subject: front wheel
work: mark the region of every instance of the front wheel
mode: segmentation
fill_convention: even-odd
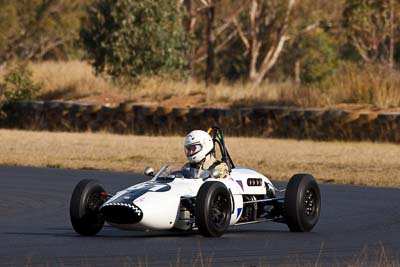
[[[196,198],[195,217],[196,224],[200,233],[204,236],[209,237],[221,237],[223,234],[229,226],[231,217],[231,197],[229,191],[223,183],[219,182],[206,182],[200,188]]]
[[[103,195],[105,191],[102,185],[98,181],[86,179],[78,183],[73,192],[70,203],[70,217],[71,223],[75,231],[81,235],[86,236],[92,236],[97,234],[102,228],[104,224],[104,219],[100,216],[99,212],[99,208],[105,201],[104,197]]]
[[[308,174],[295,174],[290,180],[286,189],[285,196],[284,213],[287,225],[292,232],[309,232],[316,224],[319,218],[321,206],[321,198],[319,186],[312,175]]]

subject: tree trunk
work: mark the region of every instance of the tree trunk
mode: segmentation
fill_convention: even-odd
[[[272,47],[265,58],[261,66],[257,77],[255,81],[258,86],[264,79],[266,75],[272,68],[276,63],[279,57],[288,38],[286,35],[282,35],[284,36],[281,36],[276,46]]]
[[[250,81],[254,82],[257,78],[258,73],[257,72],[257,62],[259,54],[259,50],[261,46],[257,38],[258,29],[257,18],[258,3],[257,0],[252,0],[252,1],[249,13],[250,21],[250,56],[249,77]]]
[[[261,41],[257,38],[258,31],[258,27],[257,14],[259,9],[257,0],[252,0],[250,11],[250,24],[251,54],[249,70],[250,71],[249,76],[250,81],[256,85],[259,85],[264,79],[267,74],[272,68],[276,63],[283,49],[286,42],[289,38],[286,34],[287,30],[289,26],[290,17],[293,8],[297,0],[289,0],[283,23],[278,36],[276,42],[272,43],[268,51],[264,56],[260,66],[257,66],[259,54],[260,54]]]
[[[195,29],[196,17],[196,5],[194,0],[185,0],[186,7],[188,11],[189,17],[187,25],[187,31],[190,33],[188,34],[193,34]]]
[[[394,13],[394,5],[393,0],[389,0],[389,13],[390,11],[389,17],[390,15],[389,22],[389,26],[390,30],[389,37],[390,38],[389,43],[389,57],[388,64],[390,68],[393,68],[394,66],[394,55],[395,43],[395,39],[394,41],[395,36]]]
[[[205,77],[206,85],[208,86],[213,77],[214,65],[214,58],[215,54],[214,47],[215,36],[214,31],[215,9],[215,1],[217,0],[211,0],[208,8],[207,19],[207,34],[206,32],[207,40],[207,55],[206,68]]]
[[[184,5],[187,11],[189,16],[185,24],[186,30],[190,38],[192,38],[195,32],[196,16],[197,14],[196,9],[196,5],[194,0],[184,0]],[[191,46],[188,53],[187,57],[189,62],[189,67],[191,73],[194,67],[194,61],[196,56],[196,50],[194,46]]]
[[[301,62],[300,60],[296,60],[294,67],[294,79],[297,84],[300,84],[301,82]]]

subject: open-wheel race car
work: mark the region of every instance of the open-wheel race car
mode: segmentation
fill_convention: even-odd
[[[219,178],[220,174],[215,170],[203,170],[186,166],[165,165],[155,174],[152,168],[145,168],[145,174],[150,180],[127,188],[111,196],[98,181],[85,179],[78,183],[73,192],[70,204],[70,218],[74,230],[81,235],[89,236],[95,235],[101,230],[105,223],[117,228],[127,230],[198,230],[202,235],[210,237],[218,237],[224,234],[229,226],[266,222],[272,222],[285,223],[292,232],[308,232],[315,226],[319,218],[321,206],[321,199],[319,186],[311,174],[296,174],[289,181],[285,190],[278,190],[267,177],[251,169],[235,166],[226,148],[221,128],[213,127],[208,130],[212,135],[215,147],[220,149],[221,160],[229,166],[229,175],[225,178]]]

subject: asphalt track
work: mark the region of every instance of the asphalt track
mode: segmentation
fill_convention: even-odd
[[[279,264],[288,265],[329,265],[340,266],[350,264],[368,265],[372,262],[384,263],[388,261],[400,262],[400,188],[380,188],[326,184],[321,186],[322,198],[322,214],[318,224],[311,233],[290,233],[285,224],[267,223],[232,228],[221,238],[215,239],[203,237],[194,232],[189,233],[169,232],[127,232],[106,226],[97,237],[82,237],[77,235],[70,226],[69,217],[69,202],[71,193],[79,180],[86,178],[96,178],[104,184],[109,193],[145,180],[144,175],[83,170],[43,169],[12,167],[0,167],[0,265],[10,266],[144,266],[262,266]]]

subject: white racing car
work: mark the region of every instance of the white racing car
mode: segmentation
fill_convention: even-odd
[[[267,177],[253,170],[235,166],[225,146],[222,130],[214,126],[212,130],[215,146],[220,148],[222,160],[227,163],[230,173],[227,178],[220,179],[218,171],[211,171],[179,166],[167,165],[160,169],[155,176],[152,168],[145,168],[145,175],[152,177],[149,181],[137,184],[111,195],[107,193],[99,182],[94,180],[82,180],[75,188],[72,195],[70,206],[70,216],[72,225],[77,233],[87,236],[96,235],[102,228],[105,222],[117,228],[127,230],[198,230],[202,235],[210,237],[219,237],[231,226],[272,221],[287,224],[290,230],[296,232],[309,232],[316,224],[319,217],[321,206],[320,190],[313,176],[306,174],[296,174],[289,181],[286,190],[277,190]],[[279,198],[279,194],[285,195]]]

